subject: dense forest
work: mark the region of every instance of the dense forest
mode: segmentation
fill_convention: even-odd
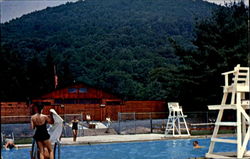
[[[218,86],[222,85],[223,80],[219,73],[225,71],[232,70],[237,63],[247,66],[247,7],[242,3],[229,5],[224,7],[197,0],[179,0],[177,4],[175,0],[87,0],[67,4],[31,13],[1,25],[0,96],[2,101],[21,100],[27,100],[38,96],[54,89],[54,67],[56,67],[59,83],[58,88],[66,86],[75,82],[82,82],[97,87],[109,90],[127,100],[155,100],[178,101],[188,110],[199,110],[206,109],[206,105],[214,103],[221,99],[222,89]]]

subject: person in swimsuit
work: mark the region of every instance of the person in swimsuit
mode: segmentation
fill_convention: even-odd
[[[46,125],[48,124],[46,123],[53,124],[54,122],[52,115],[52,113],[49,118],[47,115],[42,114],[43,105],[39,103],[37,104],[35,104],[37,113],[31,117],[31,125],[32,129],[36,129],[33,137],[35,140],[38,146],[39,150],[39,155],[40,159],[44,159],[44,150],[46,147],[49,153],[49,157],[50,159],[54,159],[53,152],[53,151],[50,140],[49,141],[50,136],[48,133]]]
[[[76,116],[74,116],[74,119],[72,121],[72,125],[73,137],[73,141],[76,142],[77,135],[78,131],[78,122],[79,122],[76,118]]]
[[[9,149],[9,150],[15,147],[16,149],[17,147],[14,143],[14,141],[10,139],[10,140],[7,141],[5,145],[5,149]]]

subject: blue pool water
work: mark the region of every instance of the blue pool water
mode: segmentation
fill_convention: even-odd
[[[210,142],[210,139],[183,139],[179,140],[166,140],[156,141],[142,142],[120,143],[105,144],[89,145],[67,146],[62,146],[61,151],[61,159],[143,159],[185,159],[193,157],[204,157],[208,150]],[[30,148],[24,149],[12,150],[8,151],[4,150],[2,152],[3,159],[28,159],[30,158],[29,154]],[[236,145],[232,144],[216,143],[215,148],[216,152],[221,152],[236,151]],[[205,146],[204,148],[198,149],[194,149],[192,146],[192,141],[197,140],[201,146]],[[250,150],[250,145],[249,143],[247,149]]]

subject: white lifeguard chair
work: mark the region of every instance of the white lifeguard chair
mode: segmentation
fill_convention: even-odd
[[[250,91],[249,78],[249,67],[241,67],[238,64],[233,71],[222,73],[225,77],[225,86],[223,86],[223,97],[220,105],[216,105],[208,106],[209,110],[219,110],[218,116],[215,125],[208,153],[206,153],[206,157],[209,158],[249,158],[249,152],[246,148],[249,140],[250,134],[250,119],[249,114],[245,111],[250,108],[249,96],[247,100],[247,95]],[[235,126],[237,130],[236,140],[219,138],[217,135],[219,130],[220,126]],[[237,144],[237,152],[219,152],[215,153],[214,151],[215,143],[218,142],[232,144]],[[237,118],[236,121],[222,121],[221,122],[224,110],[236,110],[231,113],[236,113]],[[230,104],[227,104],[227,98],[230,93],[231,96]]]
[[[170,102],[169,104],[168,102],[169,114],[165,131],[165,136],[179,137],[184,136],[190,136],[189,130],[186,123],[185,117],[187,117],[183,114],[182,107],[178,105],[180,104],[177,102]]]

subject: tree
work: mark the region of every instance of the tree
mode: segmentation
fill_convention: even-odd
[[[203,18],[211,15],[211,11],[218,6],[201,0],[194,1],[180,0],[178,4],[175,0],[151,0],[147,1],[141,0],[87,0],[58,6],[31,13],[1,25],[1,45],[9,46],[4,51],[0,59],[5,65],[0,69],[1,83],[5,88],[1,90],[1,97],[17,99],[26,97],[37,96],[50,91],[54,88],[54,74],[53,70],[54,64],[56,64],[59,82],[59,87],[64,87],[70,85],[75,81],[83,82],[101,88],[109,88],[113,92],[121,95],[125,98],[134,100],[163,99],[167,98],[176,99],[178,94],[183,92],[172,93],[179,84],[178,82],[183,81],[180,76],[175,82],[171,82],[177,76],[172,76],[172,72],[176,71],[176,67],[168,68],[170,64],[176,63],[177,60],[167,39],[171,35],[174,39],[178,39],[184,45],[189,46],[192,38],[192,32],[194,28],[195,17]]]
[[[198,22],[196,23],[195,38],[193,43],[196,49],[185,49],[172,40],[176,55],[180,57],[181,65],[179,68],[181,74],[185,74],[189,82],[183,82],[182,85],[185,89],[183,93],[187,97],[181,102],[188,103],[189,109],[204,109],[209,104],[218,103],[222,94],[222,89],[219,87],[222,86],[224,81],[220,73],[231,70],[238,64],[247,67],[249,59],[247,45],[247,31],[248,9],[243,2],[238,3],[228,4],[227,6],[218,8],[214,13],[212,17]],[[192,92],[189,92],[191,88]],[[189,98],[191,94],[192,98]]]

